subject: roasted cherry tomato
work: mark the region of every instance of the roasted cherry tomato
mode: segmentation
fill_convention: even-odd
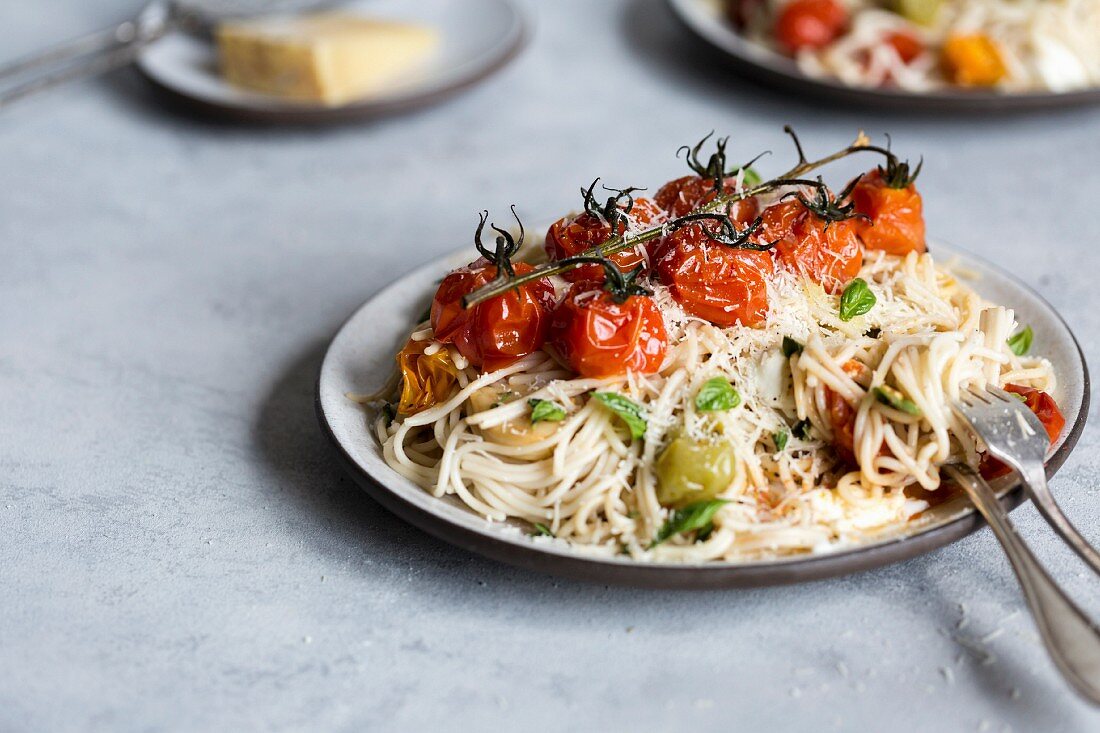
[[[1053,398],[1048,393],[1032,388],[1009,383],[1003,388],[1009,392],[1019,395],[1024,398],[1024,403],[1039,419],[1045,428],[1052,444],[1059,437],[1065,425],[1065,419]]]
[[[1039,419],[1046,431],[1052,444],[1058,438],[1065,426],[1065,419],[1053,398],[1048,393],[1032,388],[1009,383],[1003,388],[1007,391],[1021,396],[1025,404]],[[980,474],[988,480],[1008,473],[1010,469],[998,460],[987,454],[983,459],[980,466]]]
[[[827,411],[833,434],[833,447],[840,460],[849,465],[856,465],[854,442],[854,431],[856,411],[847,401],[832,389],[826,388],[825,394]]]
[[[983,34],[952,35],[944,42],[941,53],[944,70],[949,79],[959,86],[993,86],[1003,79],[1008,73],[1002,53],[993,39]]]
[[[468,309],[463,309],[461,299],[494,279],[498,269],[486,259],[481,258],[469,266],[453,271],[441,283],[431,305],[431,322],[436,340],[452,344],[474,365],[488,371],[498,369],[542,347],[555,297],[554,288],[547,279],[539,279]],[[514,264],[515,273],[522,276],[534,268],[524,263]]]
[[[724,327],[739,323],[752,327],[762,326],[766,321],[768,310],[766,278],[774,272],[774,262],[769,252],[735,248],[711,241],[703,230],[704,223],[700,222],[678,230],[669,235],[658,251],[656,268],[660,281],[669,288],[673,296],[688,313]]]
[[[610,293],[585,283],[577,283],[552,313],[547,340],[571,369],[584,377],[598,378],[621,375],[627,372],[654,373],[661,367],[667,348],[668,340],[663,318],[652,298],[644,295],[630,295],[621,303]]]
[[[558,260],[578,255],[590,248],[600,244],[613,236],[610,226],[598,217],[586,212],[574,217],[562,218],[551,226],[546,237],[545,248],[551,260]],[[658,224],[663,215],[660,208],[652,200],[645,198],[635,198],[628,215],[634,227],[645,228]],[[604,277],[601,265],[590,264],[580,266],[563,274],[564,278],[572,282],[585,281],[600,281]],[[644,262],[645,258],[637,249],[629,249],[608,256],[623,271],[629,271]],[[614,235],[621,235],[626,229],[626,223],[620,222]]]
[[[852,466],[857,465],[854,443],[854,435],[856,411],[849,403],[831,388],[825,388],[826,407],[833,434],[833,444],[835,452],[842,462]],[[870,378],[870,371],[866,366],[855,360],[848,360],[842,366],[843,371],[861,385],[867,384]]]
[[[457,382],[458,371],[451,359],[450,352],[445,348],[440,348],[430,355],[424,353],[427,346],[432,342],[428,340],[417,341],[410,339],[396,358],[402,377],[401,394],[397,410],[399,414],[410,415],[432,407],[446,399]]]
[[[850,196],[857,211],[869,218],[854,220],[857,233],[867,249],[881,250],[894,255],[904,255],[911,251],[926,252],[925,225],[922,210],[922,199],[908,175],[902,172],[899,178],[891,175],[889,171],[878,168],[863,175]]]
[[[654,198],[655,203],[672,218],[684,216],[715,199],[714,181],[695,175],[689,175],[668,182],[658,190]],[[754,220],[758,212],[758,204],[754,197],[730,203],[728,213],[735,224],[748,225]],[[736,178],[730,177],[723,182],[723,194],[729,194],[736,192]]]
[[[827,223],[811,212],[799,200],[787,199],[771,206],[762,213],[763,224],[756,237],[760,241],[777,241],[776,256],[782,265],[820,284],[830,293],[839,291],[859,273],[863,258],[853,219]]]
[[[776,22],[775,31],[776,39],[780,45],[792,54],[803,48],[814,49],[826,46],[842,34],[848,23],[848,12],[843,4],[837,0],[793,0],[781,9]]]
[[[885,41],[888,45],[892,46],[903,63],[909,64],[924,52],[925,47],[922,41],[914,35],[910,33],[902,31],[897,31],[886,36]]]

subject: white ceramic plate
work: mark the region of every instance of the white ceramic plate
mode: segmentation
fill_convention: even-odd
[[[157,87],[202,108],[242,119],[273,122],[320,122],[375,117],[434,102],[479,81],[507,63],[522,47],[526,34],[523,16],[509,0],[419,0],[410,3],[399,0],[359,0],[338,6],[338,10],[420,24],[439,30],[441,43],[434,56],[420,67],[371,97],[335,107],[292,101],[233,87],[218,74],[216,50],[211,40],[179,32],[173,32],[144,49],[137,61],[137,68]]]
[[[781,584],[846,574],[913,557],[952,542],[979,527],[982,521],[965,499],[947,502],[917,521],[864,545],[827,554],[754,561],[687,564],[645,563],[623,558],[598,558],[529,537],[526,524],[489,523],[471,512],[454,497],[436,498],[392,470],[382,459],[380,446],[370,430],[367,411],[345,395],[370,392],[380,388],[393,369],[394,356],[406,340],[408,329],[425,307],[444,273],[473,259],[471,247],[424,266],[377,293],[340,328],[326,353],[318,379],[317,408],[322,427],[337,447],[337,454],[351,474],[376,500],[406,520],[451,543],[509,563],[557,574],[606,582],[656,587],[703,588]],[[1055,397],[1068,423],[1048,462],[1048,474],[1053,474],[1076,443],[1088,412],[1089,380],[1084,358],[1071,331],[1049,304],[1019,280],[991,264],[940,244],[931,248],[941,265],[956,258],[961,270],[981,275],[972,285],[988,299],[1014,308],[1019,322],[1031,324],[1036,334],[1032,352],[1048,356],[1054,365],[1060,385]],[[1002,479],[1003,500],[1011,509],[1022,500],[1022,491]]]
[[[1005,93],[986,90],[938,90],[920,93],[896,89],[849,86],[836,79],[812,77],[802,72],[793,60],[744,38],[723,17],[721,0],[666,0],[675,15],[689,31],[723,56],[734,69],[771,87],[819,96],[835,101],[868,105],[897,107],[927,111],[978,111],[1047,108],[1100,102],[1100,89],[1094,88],[1062,93],[1050,92]]]

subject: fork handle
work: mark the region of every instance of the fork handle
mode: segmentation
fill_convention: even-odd
[[[1050,656],[1064,676],[1080,694],[1095,704],[1100,704],[1100,630],[1067,596],[1043,568],[1022,539],[989,485],[969,467],[949,467],[948,471],[967,491],[973,503],[986,519],[1003,548],[1021,585],[1024,595]]]
[[[0,66],[0,80],[23,80],[19,84],[0,92],[0,108],[38,92],[68,81],[105,72],[130,63],[145,46],[164,35],[168,28],[168,17],[150,17],[144,14],[107,29],[91,33]]]
[[[1024,478],[1030,497],[1037,508],[1050,525],[1091,568],[1094,572],[1100,575],[1100,554],[1079,532],[1064,514],[1058,505],[1049,489],[1044,470],[1039,469],[1029,472]]]

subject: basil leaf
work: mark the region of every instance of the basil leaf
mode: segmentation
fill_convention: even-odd
[[[743,172],[742,181],[744,188],[750,188],[759,185],[763,180],[759,173],[752,167],[746,167],[739,170]]]
[[[789,434],[787,430],[784,429],[776,432],[773,436],[773,438],[777,452],[782,451],[786,448],[789,438]]]
[[[705,382],[700,389],[695,398],[695,406],[698,411],[705,412],[728,410],[735,408],[742,402],[740,396],[729,380],[723,377],[715,377]]]
[[[620,417],[630,430],[632,438],[637,439],[644,437],[648,425],[641,406],[621,394],[610,392],[594,392],[592,396],[601,402],[601,403]]]
[[[844,290],[840,300],[839,315],[841,320],[847,322],[858,316],[863,315],[870,311],[876,303],[876,297],[870,289],[866,281],[860,278],[855,278]]]
[[[694,503],[678,510],[673,511],[649,547],[652,548],[664,542],[674,535],[696,530],[700,530],[709,534],[715,514],[728,500],[717,499]]]
[[[548,526],[542,523],[533,523],[534,530],[531,536],[544,536],[553,537],[555,536]]]
[[[1010,349],[1015,355],[1020,356],[1026,355],[1030,350],[1032,343],[1034,334],[1031,327],[1027,326],[1021,331],[1007,339],[1007,343]]]
[[[527,400],[531,410],[530,420],[533,425],[541,421],[550,421],[554,422],[563,420],[567,414],[564,408],[552,401],[535,398]]]
[[[922,413],[919,407],[913,402],[905,397],[903,393],[896,389],[887,385],[874,388],[874,394],[879,401],[893,408],[911,415],[919,417]]]
[[[792,429],[792,434],[796,437],[802,440],[807,440],[811,439],[810,430],[812,425],[809,420],[804,419],[797,422]]]
[[[804,348],[803,344],[794,339],[784,335],[782,342],[782,352],[784,356],[788,358],[796,354],[801,354]]]

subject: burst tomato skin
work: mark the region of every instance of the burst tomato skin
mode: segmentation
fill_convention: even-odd
[[[903,188],[893,188],[888,185],[881,170],[875,169],[863,175],[850,196],[858,212],[868,217],[870,221],[862,219],[855,220],[856,232],[867,249],[884,251],[889,254],[903,256],[912,251],[922,253],[926,251],[925,226],[921,197],[912,182]]]
[[[833,446],[836,453],[842,462],[853,466],[857,464],[855,456],[854,441],[854,432],[856,411],[848,402],[832,389],[826,388],[826,405],[828,415],[833,432]]]
[[[1037,416],[1045,428],[1052,444],[1057,439],[1065,427],[1065,419],[1055,401],[1048,393],[1032,388],[1014,384],[1008,384],[1003,388],[1009,392],[1019,395],[1024,398],[1025,405]]]
[[[613,236],[610,226],[591,214],[583,213],[575,217],[564,217],[551,225],[545,240],[545,248],[550,260],[558,260],[578,255],[590,248],[602,243]],[[663,211],[649,198],[636,198],[629,215],[635,227],[646,228],[653,226],[663,219]],[[578,267],[563,274],[564,278],[571,282],[587,281],[592,282],[602,282],[604,278],[603,267],[593,264]],[[610,255],[609,259],[624,271],[629,271],[646,261],[644,257],[636,248],[626,250]],[[625,224],[620,223],[614,235],[620,235],[626,230]]]
[[[835,452],[841,461],[851,466],[858,466],[855,453],[854,438],[856,410],[843,398],[831,388],[825,387],[825,393],[827,414],[833,433],[833,444]],[[842,365],[843,371],[859,383],[861,383],[859,374],[867,372],[867,367],[854,360],[849,360]]]
[[[848,23],[848,12],[840,0],[794,0],[783,7],[776,21],[775,30],[776,39],[780,46],[792,54],[802,49],[816,49],[826,46],[842,34]]]
[[[659,189],[654,197],[654,202],[672,218],[684,216],[715,199],[714,181],[695,175],[689,175],[668,182]],[[755,218],[758,212],[758,204],[754,197],[733,202],[729,212],[734,223],[740,226],[750,224]],[[723,182],[723,194],[731,194],[736,192],[736,178],[730,177]]]
[[[898,31],[890,34],[886,37],[885,42],[894,48],[895,51],[903,63],[908,64],[917,58],[920,54],[924,52],[925,47],[923,42],[913,34],[903,31]]]
[[[547,340],[570,369],[584,377],[597,378],[621,375],[628,372],[655,373],[660,369],[668,347],[668,339],[663,318],[652,298],[647,296],[630,296],[624,303],[617,303],[609,292],[591,288],[591,284],[577,283],[552,313]]]
[[[1037,416],[1046,430],[1052,444],[1058,438],[1065,426],[1065,419],[1053,398],[1048,393],[1032,388],[1014,384],[1008,384],[1003,388],[1008,392],[1017,394],[1024,398],[1025,405]],[[979,468],[981,475],[987,479],[995,478],[1009,473],[1010,469],[1000,461],[990,455],[986,454],[983,458]]]
[[[768,312],[766,279],[774,272],[774,263],[770,253],[730,247],[710,241],[704,232],[702,223],[696,223],[672,233],[667,237],[657,253],[656,269],[661,282],[669,288],[673,296],[688,313],[723,327],[741,324],[752,327],[760,327],[765,323]]]
[[[496,276],[497,268],[481,257],[469,266],[453,271],[443,279],[432,302],[430,320],[436,340],[445,343],[453,343],[459,352],[474,365],[488,371],[501,368],[541,348],[544,342],[555,295],[553,286],[545,279],[538,280],[468,309],[463,309],[461,301],[463,297],[491,281]],[[529,264],[518,263],[513,266],[517,275],[526,274],[534,268]]]
[[[857,275],[862,265],[863,257],[853,220],[825,223],[796,200],[788,199],[768,207],[762,214],[762,226],[756,238],[764,242],[777,241],[775,252],[780,264],[822,285],[827,292],[833,293],[840,290]]]

